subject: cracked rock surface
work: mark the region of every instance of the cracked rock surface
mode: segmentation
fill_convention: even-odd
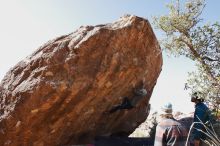
[[[92,143],[95,136],[108,136],[116,134],[128,135],[134,131],[136,127],[142,123],[148,115],[147,109],[152,92],[162,68],[162,56],[160,47],[151,27],[148,21],[142,18],[135,16],[127,15],[112,23],[94,26],[83,26],[71,34],[62,36],[46,43],[29,56],[20,62],[10,70],[8,72],[0,83],[0,146],[56,146],[88,143]],[[144,87],[148,94],[141,100],[137,104],[135,108],[128,110],[120,110],[110,114],[105,113],[113,106],[119,104],[125,96],[132,100],[134,87],[141,88],[140,86]]]

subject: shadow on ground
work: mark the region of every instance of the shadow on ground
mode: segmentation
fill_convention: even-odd
[[[95,140],[95,141],[94,145],[97,146],[153,146],[154,144],[154,140],[150,138],[136,138],[122,137],[124,138],[120,137],[97,137]]]
[[[94,141],[94,144],[90,144],[76,145],[64,145],[67,146],[153,146],[154,144],[154,140],[151,138],[138,138],[134,137],[136,138],[126,137],[96,137]]]

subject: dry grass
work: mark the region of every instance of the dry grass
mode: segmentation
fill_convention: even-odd
[[[191,132],[195,124],[200,124],[204,126],[205,130],[206,131],[204,131],[200,129],[196,129],[199,131],[205,134],[207,138],[203,142],[210,146],[220,146],[220,140],[214,129],[212,124],[211,123],[209,128],[206,124],[208,123],[206,123],[204,124],[200,119],[200,122],[193,122],[190,128],[189,132],[185,146],[187,146],[188,142],[189,142],[189,138],[191,134]]]

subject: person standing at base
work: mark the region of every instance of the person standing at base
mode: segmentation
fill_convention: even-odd
[[[156,128],[156,133],[155,137],[154,146],[185,146],[185,144],[187,137],[187,131],[185,127],[183,126],[175,119],[174,118],[172,114],[172,105],[171,103],[167,103],[161,108],[162,112],[160,116],[161,116],[161,120],[158,124]]]
[[[203,133],[206,132],[205,128],[203,124],[205,124],[211,120],[210,118],[211,114],[209,109],[204,103],[204,99],[201,95],[200,92],[194,92],[191,97],[191,102],[194,102],[195,104],[194,121],[193,120],[194,124],[192,134],[191,146],[203,146],[207,145],[203,142],[206,138],[206,135]]]

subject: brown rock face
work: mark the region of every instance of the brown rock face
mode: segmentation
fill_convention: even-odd
[[[81,27],[76,31],[68,35],[62,36],[46,43],[30,56],[20,62],[7,73],[0,85],[0,146],[60,146],[73,144],[92,143],[95,136],[102,135],[109,136],[118,133],[128,134],[132,133],[137,126],[146,119],[148,114],[146,111],[150,97],[160,72],[162,64],[162,57],[161,50],[150,25],[147,20],[134,16],[124,16],[117,21],[111,24]],[[119,110],[111,114],[107,113],[113,106],[119,104],[126,95],[131,100],[133,97],[133,87],[139,87],[142,81],[147,91],[147,96],[140,100],[134,109],[126,110]]]

